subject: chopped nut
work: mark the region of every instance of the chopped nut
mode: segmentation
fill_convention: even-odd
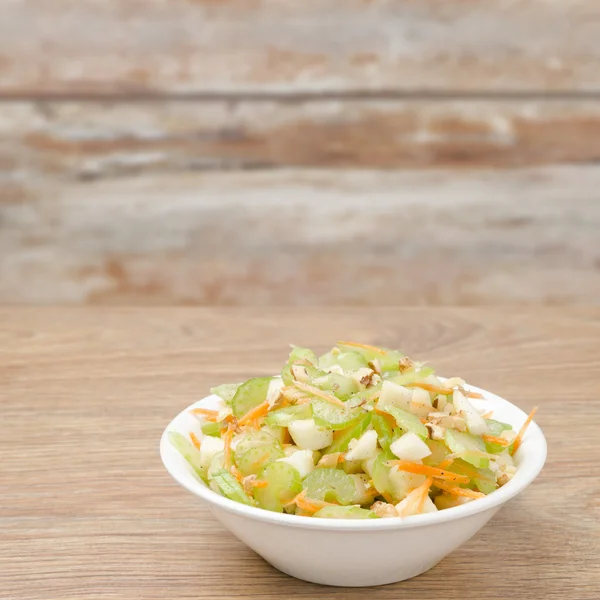
[[[394,505],[381,501],[377,501],[371,506],[371,510],[380,518],[390,518],[399,516]]]

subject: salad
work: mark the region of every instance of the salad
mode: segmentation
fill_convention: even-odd
[[[400,352],[354,342],[341,342],[320,358],[307,348],[293,347],[279,377],[256,377],[240,384],[224,384],[210,390],[220,398],[216,409],[196,408],[190,411],[199,419],[202,435],[169,432],[169,440],[211,490],[232,500],[271,511],[318,518],[359,519],[404,517],[446,509],[486,496],[509,481],[517,471],[512,459],[534,414],[534,410],[518,433],[508,424],[495,420],[492,411],[477,408],[484,396],[469,390],[461,378],[440,379],[425,363],[415,362]]]

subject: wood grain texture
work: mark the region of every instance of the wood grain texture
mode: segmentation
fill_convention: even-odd
[[[148,0],[108,1],[48,0],[17,0],[3,3],[0,25],[0,89],[3,97],[76,92],[89,94],[259,92],[271,91],[304,92],[375,90],[400,91],[593,91],[600,91],[599,51],[597,41],[600,36],[600,10],[595,0],[491,0],[482,5],[477,0],[462,0],[458,2],[365,0],[295,2],[291,0]]]
[[[540,403],[537,421],[549,439],[548,464],[534,484],[502,510],[476,537],[429,572],[413,580],[367,591],[372,600],[392,600],[400,597],[451,600],[489,599],[597,600],[600,584],[597,558],[600,551],[600,505],[597,492],[597,422],[600,417],[593,374],[600,368],[600,309],[271,309],[268,315],[253,309],[93,309],[0,309],[0,347],[2,398],[0,489],[0,597],[20,600],[204,598],[342,599],[360,600],[366,591],[328,588],[297,581],[275,571],[225,531],[197,499],[181,489],[165,473],[156,450],[162,429],[174,415],[217,383],[276,371],[292,342],[323,350],[342,337],[402,348],[415,357],[430,360],[442,374],[460,374],[472,383],[497,392],[527,410]]]
[[[600,296],[600,205],[596,196],[600,185],[600,171],[593,166],[528,169],[512,171],[469,170],[395,171],[283,170],[228,173],[163,173],[84,180],[43,177],[14,178],[0,205],[0,299],[4,303],[89,303],[271,305],[349,304],[353,305],[452,304],[595,304]]]
[[[292,101],[116,102],[28,102],[4,104],[0,117],[0,175],[33,179],[42,175],[72,179],[109,178],[126,174],[212,170],[264,169],[290,167],[366,168],[519,167],[553,164],[595,164],[600,158],[600,104],[594,101],[523,101],[347,100],[327,101]]]

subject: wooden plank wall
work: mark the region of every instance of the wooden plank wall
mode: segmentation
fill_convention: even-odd
[[[595,0],[404,0],[313,0],[304,3],[291,0],[44,0],[0,0],[0,303],[363,304],[572,304],[597,303],[600,293],[600,6]]]

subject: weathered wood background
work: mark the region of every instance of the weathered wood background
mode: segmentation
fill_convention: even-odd
[[[44,0],[0,0],[0,303],[401,304],[596,303],[600,297],[600,5],[594,0],[333,1],[253,0]]]

